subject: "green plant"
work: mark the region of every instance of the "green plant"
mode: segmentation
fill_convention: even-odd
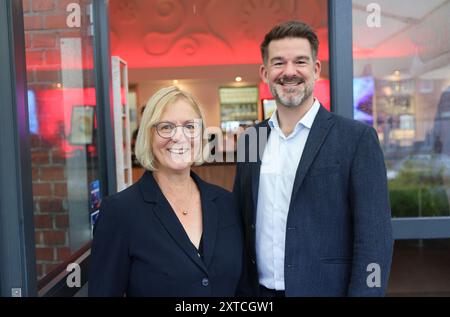
[[[421,217],[450,216],[450,211],[449,200],[442,176],[430,173],[427,169],[413,169],[411,165],[405,164],[405,168],[401,170],[397,177],[389,182],[390,197],[392,214],[393,217]]]

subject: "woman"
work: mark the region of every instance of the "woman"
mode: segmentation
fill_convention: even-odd
[[[159,90],[149,101],[143,115],[136,143],[136,157],[147,171],[138,182],[125,190],[103,200],[94,232],[89,283],[89,296],[168,296],[172,297],[209,296],[234,296],[241,273],[243,244],[239,218],[231,193],[219,187],[204,182],[190,170],[192,165],[201,163],[202,149],[202,128],[203,118],[198,105],[191,95],[173,86]]]

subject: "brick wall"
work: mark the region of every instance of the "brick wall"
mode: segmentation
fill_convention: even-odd
[[[36,253],[38,279],[45,275],[58,265],[68,259],[70,255],[69,241],[68,237],[69,221],[69,216],[67,206],[67,185],[65,177],[65,160],[60,149],[56,146],[44,140],[38,135],[31,135],[32,153],[33,194]]]
[[[34,210],[36,254],[38,278],[42,277],[70,257],[68,194],[66,174],[66,153],[62,149],[63,140],[66,136],[63,127],[62,132],[54,135],[30,134],[31,141]],[[62,37],[85,37],[86,29],[78,29],[68,28],[66,24],[67,13],[66,8],[68,3],[78,3],[82,5],[91,1],[63,0],[23,0],[25,31],[28,88],[35,92],[60,88],[61,74],[61,62],[59,44]],[[39,99],[35,102],[40,128],[44,129],[49,126],[62,123],[54,122],[56,118],[42,109],[42,105]],[[60,100],[52,103],[56,113],[58,108],[63,108]],[[82,10],[83,15],[87,10]]]

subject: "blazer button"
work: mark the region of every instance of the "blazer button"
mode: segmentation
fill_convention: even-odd
[[[254,266],[256,263],[257,262],[253,259],[251,259],[251,262]]]
[[[202,280],[202,284],[205,288],[206,287],[209,285],[209,281],[208,278],[203,278]]]
[[[251,224],[251,229],[254,230],[255,230],[255,225],[253,224]]]

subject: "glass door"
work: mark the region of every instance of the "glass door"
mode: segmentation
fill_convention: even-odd
[[[79,250],[91,241],[91,214],[98,208],[99,202],[100,184],[98,138],[97,98],[96,79],[94,69],[94,51],[93,0],[66,1],[62,0],[47,1],[27,0],[23,4],[27,81],[28,93],[29,137],[31,149],[31,158],[36,259],[37,278],[41,282],[53,273],[65,270],[66,262]]]

